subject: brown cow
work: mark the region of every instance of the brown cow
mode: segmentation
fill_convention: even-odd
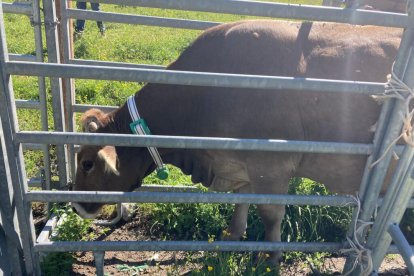
[[[141,115],[146,121],[153,134],[162,135],[248,138],[368,143],[373,141],[372,127],[376,123],[381,105],[366,95],[327,93],[300,91],[220,88],[154,84],[150,83],[135,94],[135,101]],[[169,66],[167,70],[175,70],[334,79],[379,82],[385,82],[400,43],[401,31],[389,28],[328,23],[303,23],[263,20],[225,24],[207,30]],[[326,154],[290,153],[188,149],[160,149],[164,162],[177,166],[186,174],[192,174],[192,182],[199,182],[214,190],[266,194],[282,194],[287,192],[289,179],[294,176],[306,177],[324,183],[332,192],[354,194],[358,191],[367,156]],[[75,190],[130,191],[140,186],[143,178],[155,169],[154,162],[146,148],[103,146],[82,146],[78,154]],[[116,111],[106,114],[96,109],[86,111],[82,120],[85,129],[102,133],[131,133],[129,125],[131,121],[127,106],[123,105]],[[265,226],[265,240],[280,241],[280,226],[284,213],[284,206],[259,205],[258,212]],[[230,240],[238,240],[245,231],[248,205],[237,205],[229,228]],[[83,216],[95,216],[102,204],[74,203],[77,209]]]

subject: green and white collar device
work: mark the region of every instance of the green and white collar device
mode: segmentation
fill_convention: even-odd
[[[130,124],[131,131],[136,134],[141,135],[151,135],[150,131],[147,125],[144,120],[140,116],[136,105],[134,96],[130,96],[127,100],[127,104],[132,121]],[[147,147],[147,148],[157,167],[156,174],[159,179],[164,180],[168,178],[169,172],[167,168],[164,164],[158,151],[156,147]]]

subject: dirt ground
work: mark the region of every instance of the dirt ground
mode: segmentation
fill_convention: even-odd
[[[202,268],[203,264],[203,253],[167,252],[105,252],[105,275],[188,275],[192,271]],[[157,237],[151,237],[145,229],[145,227],[150,227],[137,215],[131,222],[118,224],[116,227],[105,227],[95,226],[94,232],[100,234],[98,240],[117,241],[144,240],[153,240]],[[289,276],[298,275],[340,275],[346,258],[341,257],[332,257],[325,259],[324,263],[319,271],[313,271],[309,263],[297,263],[293,265],[282,264],[280,275],[285,275]],[[80,252],[75,254],[76,260],[73,266],[71,275],[95,275],[95,270],[93,256],[91,252]],[[401,255],[391,255],[386,258],[381,267],[379,275],[409,275]]]

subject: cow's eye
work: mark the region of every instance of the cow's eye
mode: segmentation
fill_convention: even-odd
[[[82,161],[82,167],[83,171],[88,172],[91,170],[94,164],[93,163],[91,160],[84,160],[86,161]]]

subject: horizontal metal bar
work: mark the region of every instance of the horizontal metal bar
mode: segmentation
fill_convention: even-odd
[[[49,64],[36,62],[31,63],[13,61],[15,62],[6,62],[6,72],[13,75],[23,75],[53,77],[95,79],[100,79],[124,81],[139,81],[157,83],[189,85],[224,87],[251,88],[256,89],[279,89],[327,92],[354,93],[371,95],[376,94],[383,94],[385,90],[385,83],[361,82],[354,81],[332,80],[271,76],[265,76],[234,74],[226,74],[198,72],[149,69],[91,66],[85,67],[78,65]]]
[[[414,198],[412,198],[408,203],[407,208],[414,208]],[[380,197],[379,199],[378,197],[377,206],[378,207],[382,206],[384,198],[383,197]]]
[[[180,185],[172,186],[168,185],[148,184],[144,184],[135,191],[140,192],[182,192],[180,193],[189,192],[200,192],[200,189],[195,186],[186,186]],[[33,178],[29,180],[29,186],[34,187],[41,187],[41,180],[39,179]],[[414,198],[409,201],[407,208],[414,208]],[[382,198],[380,198],[377,206],[380,207],[382,203]],[[214,192],[207,192],[202,194],[204,195],[207,193],[214,194],[218,194]],[[351,197],[347,196],[349,197],[347,198],[353,198]],[[122,202],[126,202],[124,201],[119,201]],[[283,196],[285,195],[280,195]]]
[[[78,104],[74,104],[73,106],[72,104],[73,112],[75,112],[82,113],[92,108],[97,108],[101,109],[105,113],[113,111],[119,107],[113,106],[100,106],[94,105]]]
[[[115,13],[105,12],[91,11],[75,9],[67,9],[67,16],[71,18],[100,21],[104,21],[118,23],[152,26],[166,27],[188,29],[203,30],[221,24],[220,22],[213,22],[193,20],[148,16]]]
[[[401,231],[398,225],[394,224],[391,224],[388,229],[388,231],[392,238],[399,251],[399,252],[403,258],[410,273],[410,275],[414,275],[414,253],[408,242]]]
[[[123,62],[118,62],[100,61],[94,60],[74,59],[70,59],[68,63],[71,64],[79,65],[96,66],[117,67],[131,68],[152,69],[165,69],[165,66],[160,65],[144,64],[127,63]]]
[[[0,4],[2,4],[3,12],[6,13],[21,14],[28,15],[32,15],[33,11],[32,6],[30,2],[24,3],[21,2],[5,3],[4,2]]]
[[[42,187],[42,180],[38,178],[32,178],[28,180],[27,183],[29,187],[35,187],[39,188]]]
[[[342,243],[330,243],[310,242],[306,243],[298,242],[253,242],[245,241],[241,242],[219,241],[215,242],[199,241],[88,241],[84,242],[46,242],[33,245],[36,252],[62,252],[69,251],[73,252],[96,251],[280,251],[286,252],[290,251],[313,252],[337,252],[344,247]]]
[[[149,184],[145,184],[135,190],[142,192],[198,192],[202,191],[196,186],[180,185],[173,185],[175,186],[167,185]]]
[[[51,215],[51,216],[44,227],[43,228],[36,241],[38,243],[45,242],[49,242],[49,238],[50,234],[55,227],[58,221],[58,217],[54,214]]]
[[[143,184],[142,186],[135,190],[141,192],[141,191],[156,192],[197,192],[202,190],[197,187],[198,186],[182,185],[175,185],[173,186],[169,185],[149,184]],[[410,200],[408,206],[407,204],[407,208],[414,208],[414,198]],[[382,197],[378,199],[378,203],[377,206],[380,207],[383,201]]]
[[[31,100],[21,100],[17,99],[16,101],[15,99],[16,106],[17,108],[30,109],[40,109],[40,105],[41,106],[39,101]]]
[[[42,186],[42,180],[38,178],[32,178],[28,180],[27,183],[29,187],[37,187],[41,188]],[[58,181],[51,181],[51,188],[61,187],[59,186],[60,182]]]
[[[319,206],[324,205],[329,206],[352,207],[357,205],[355,198],[351,196],[330,196],[308,195],[285,195],[281,194],[277,195],[259,194],[213,193],[181,193],[159,192],[102,192],[80,191],[73,192],[65,191],[31,191],[26,194],[26,199],[31,202],[37,201],[42,202],[89,202],[114,203],[125,202],[154,203],[223,203],[239,204],[241,203],[252,204],[296,205],[304,205]]]
[[[246,15],[266,17],[296,19],[322,21],[345,23],[364,25],[373,25],[395,27],[399,27],[403,28],[409,26],[409,19],[406,14],[402,14],[364,10],[346,9],[340,8],[290,4],[239,0],[177,0],[173,1],[157,0],[123,0],[122,5],[159,8],[220,13]],[[92,0],[91,2],[107,3],[112,4],[119,4],[118,0]]]
[[[74,252],[95,251],[105,250],[106,251],[158,251],[162,250],[169,251],[210,251],[220,251],[267,251],[278,250],[283,251],[330,252],[336,252],[345,247],[342,243],[323,243],[309,242],[305,243],[293,242],[271,242],[251,242],[247,241],[239,242],[214,242],[207,245],[206,242],[188,241],[116,241],[118,242],[110,241],[92,241],[88,242],[51,242],[35,244],[35,250],[39,252],[63,252],[70,251]],[[389,254],[399,254],[397,247],[392,244],[387,252]],[[410,247],[414,250],[414,245]]]
[[[26,144],[22,144],[24,150],[34,150],[39,151],[44,149],[44,145],[42,144],[25,143]]]
[[[387,254],[400,254],[399,250],[398,249],[394,244],[392,244],[387,251]],[[411,248],[414,252],[414,245],[410,245]]]
[[[68,144],[111,145],[140,147],[179,148],[194,148],[213,149],[236,150],[251,150],[264,151],[287,152],[324,153],[346,154],[369,155],[373,149],[372,144],[326,142],[302,141],[266,139],[250,139],[197,137],[175,136],[162,136],[156,135],[146,136],[142,136],[131,134],[114,134],[92,133],[51,132],[39,131],[23,131],[15,134],[16,141],[20,143],[44,143],[55,145]]]
[[[28,61],[32,62],[37,61],[37,57],[33,55],[21,54],[9,54],[9,59],[13,61]]]

